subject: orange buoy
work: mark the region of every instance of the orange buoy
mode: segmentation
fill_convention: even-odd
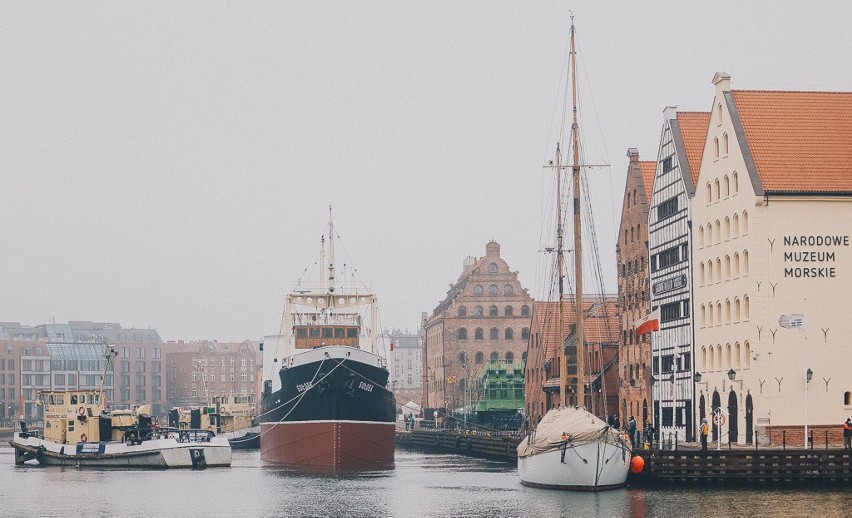
[[[630,469],[632,473],[637,474],[641,472],[644,468],[644,463],[645,465],[644,459],[640,456],[634,456],[631,460],[631,465]]]

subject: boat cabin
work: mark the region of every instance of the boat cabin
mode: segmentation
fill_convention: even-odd
[[[99,390],[78,390],[76,391],[39,391],[36,404],[44,407],[44,427],[43,436],[45,440],[65,444],[75,444],[79,442],[125,441],[131,436],[141,441],[143,432],[151,428],[150,408],[147,404],[132,410],[118,410],[111,412],[106,411]]]
[[[295,343],[296,349],[310,349],[324,345],[339,345],[357,347],[359,346],[359,335],[360,327],[356,325],[294,325]]]

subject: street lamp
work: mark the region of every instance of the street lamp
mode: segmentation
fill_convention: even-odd
[[[806,379],[808,383],[812,380],[813,374],[813,372],[809,367],[806,372]]]
[[[701,373],[696,371],[693,376],[693,378],[694,382],[698,385],[704,385],[704,389],[705,391],[709,391],[708,387],[709,383],[710,382],[706,381],[702,383],[701,381],[702,377]]]
[[[736,377],[737,372],[732,368],[727,372],[729,379],[732,383],[736,382],[739,383],[740,391],[742,391],[743,383],[743,382],[744,381],[735,379]]]

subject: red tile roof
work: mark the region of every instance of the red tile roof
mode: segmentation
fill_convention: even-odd
[[[770,192],[852,192],[852,92],[808,92],[731,90],[732,95],[763,190]]]
[[[653,185],[656,168],[656,161],[639,161],[642,177],[643,186],[646,198],[650,204],[651,197],[653,192]]]
[[[693,185],[696,184],[700,167],[708,129],[710,116],[710,112],[677,112],[677,119],[686,154],[686,160],[687,160]]]
[[[611,296],[603,300],[585,300],[583,305],[586,311],[586,317],[584,321],[585,331],[585,342],[590,344],[601,343],[614,343],[618,341],[619,331],[619,325],[617,309],[617,297]],[[558,302],[536,302],[533,315],[532,332],[541,332],[541,341],[545,349],[545,358],[552,358],[561,341],[559,335]],[[570,332],[570,326],[575,320],[575,305],[573,300],[566,300],[563,304],[563,319],[566,337]]]

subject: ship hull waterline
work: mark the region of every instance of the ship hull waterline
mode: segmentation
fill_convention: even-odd
[[[395,436],[395,423],[363,421],[331,421],[272,422],[261,424],[261,460],[267,463],[272,463],[287,467],[302,469],[353,471],[390,469],[394,466]]]

